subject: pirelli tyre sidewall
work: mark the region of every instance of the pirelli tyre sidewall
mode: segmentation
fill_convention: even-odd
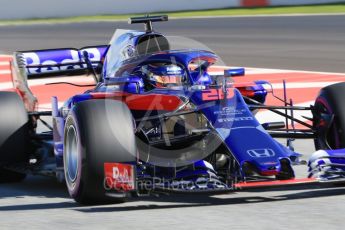
[[[315,149],[330,149],[345,148],[345,99],[344,95],[345,91],[345,83],[339,83],[332,85],[328,86],[321,89],[319,94],[316,100],[314,105],[313,118],[313,126],[317,133],[317,137],[315,140]],[[333,116],[333,120],[325,119],[330,117]],[[325,128],[329,126],[329,129]]]
[[[136,149],[134,131],[131,112],[125,104],[119,101],[118,100],[90,100],[78,103],[72,109],[66,120],[64,135],[64,164],[65,178],[70,196],[78,202],[82,204],[91,204],[119,202],[125,201],[123,198],[115,198],[105,195],[110,192],[105,188],[104,167],[104,163],[116,163],[135,162]]]
[[[21,180],[25,178],[25,174],[16,172],[8,170],[4,168],[8,166],[22,165],[28,163],[29,155],[29,136],[28,115],[24,105],[21,99],[17,93],[13,92],[0,92],[0,109],[1,113],[0,126],[0,182],[16,182]]]

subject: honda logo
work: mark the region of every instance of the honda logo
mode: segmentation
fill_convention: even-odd
[[[271,157],[275,156],[275,152],[271,149],[251,149],[253,150],[248,150],[247,152],[251,157],[256,158]]]

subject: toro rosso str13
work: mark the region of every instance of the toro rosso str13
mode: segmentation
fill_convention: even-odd
[[[244,75],[244,68],[228,69],[220,74],[210,73],[220,59],[213,52],[193,47],[179,48],[165,36],[152,30],[152,22],[167,21],[167,16],[148,16],[130,19],[130,23],[145,23],[145,31],[117,30],[109,44],[79,49],[56,49],[15,52],[13,63],[13,92],[0,92],[0,181],[5,182],[21,181],[27,173],[56,176],[60,180],[65,180],[70,195],[78,202],[84,204],[119,201],[131,195],[141,196],[156,193],[220,193],[234,191],[241,188],[273,185],[338,181],[344,179],[345,149],[345,106],[341,94],[345,89],[345,84],[341,83],[322,89],[314,105],[309,107],[297,107],[283,98],[283,106],[264,105],[268,93],[273,93],[269,82],[259,81],[244,85],[236,85],[231,79]],[[58,98],[52,95],[52,111],[37,111],[37,100],[28,86],[28,79],[39,78],[50,78],[63,75],[86,75],[92,75],[95,83],[91,85],[66,82],[54,82],[54,84],[66,84],[92,88],[82,93],[71,96],[62,106],[58,106]],[[274,137],[289,138],[314,138],[317,151],[308,162],[310,178],[296,179],[292,165],[302,163],[290,143],[285,146],[276,141]],[[283,116],[288,122],[275,122],[260,124],[254,114],[261,109],[266,109]],[[309,123],[295,118],[292,112],[297,110],[310,110],[313,115]],[[40,133],[36,125],[41,122],[50,130]],[[305,129],[296,129],[294,123],[304,125]],[[46,122],[45,117],[52,117],[52,122]]]

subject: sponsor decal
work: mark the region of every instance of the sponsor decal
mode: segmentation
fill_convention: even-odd
[[[130,191],[135,189],[135,182],[134,167],[133,165],[118,163],[104,163],[105,181],[104,185],[107,190],[113,189],[121,191]]]
[[[246,109],[235,109],[235,107],[223,107],[222,110],[218,111],[215,111],[214,114],[223,116],[228,115],[238,115],[246,113]]]
[[[53,72],[64,70],[85,68],[87,65],[74,64],[82,62],[83,51],[87,51],[89,54],[90,61],[100,61],[105,51],[105,48],[87,48],[80,50],[62,49],[31,52],[22,53],[22,57],[23,57],[27,66],[35,66],[27,69],[27,73],[30,74],[40,73]],[[50,66],[48,65],[66,64],[70,64],[71,65],[59,66]],[[39,65],[44,65],[47,67],[39,67]]]
[[[258,158],[271,157],[275,156],[275,152],[271,149],[250,149],[252,150],[247,150],[247,154],[254,158]]]
[[[218,122],[221,123],[227,122],[242,121],[250,121],[255,119],[252,117],[228,117],[226,118],[222,118],[218,119]]]
[[[178,75],[182,74],[183,71],[182,71],[180,67],[176,66],[168,66],[167,69],[167,74],[170,75]]]

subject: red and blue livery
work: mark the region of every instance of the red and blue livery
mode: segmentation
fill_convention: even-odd
[[[3,112],[0,124],[0,177],[2,181],[20,181],[27,173],[55,176],[60,180],[65,180],[70,196],[80,203],[89,204],[120,201],[129,196],[140,196],[158,193],[222,193],[250,187],[272,186],[342,180],[345,175],[345,136],[345,109],[338,94],[345,84],[323,88],[314,106],[306,107],[297,107],[283,98],[284,106],[270,106],[265,104],[267,94],[272,93],[269,82],[260,81],[238,86],[234,79],[245,74],[244,68],[226,69],[220,74],[211,72],[220,58],[213,52],[193,47],[176,48],[167,37],[153,30],[152,22],[167,21],[167,16],[148,16],[130,19],[130,23],[145,23],[145,31],[117,30],[109,44],[78,49],[58,49],[15,52],[14,71],[15,92],[0,92],[0,108]],[[67,84],[79,87],[93,87],[83,93],[74,95],[64,102],[62,106],[58,105],[59,98],[52,95],[52,111],[35,111],[37,101],[27,84],[27,79],[66,75],[72,76],[90,74],[94,80],[94,84],[90,85],[65,82],[54,82],[54,84]],[[295,179],[294,165],[303,163],[291,143],[294,138],[313,138],[319,150],[311,158],[309,164],[309,179]],[[269,110],[284,117],[288,122],[269,122],[261,124],[254,116],[259,109]],[[309,123],[293,117],[294,110],[310,110],[314,114]],[[46,132],[40,132],[36,125],[40,121],[50,129]],[[279,142],[274,137],[289,138],[287,147]],[[294,122],[303,125],[306,129],[295,129]],[[51,117],[51,122],[40,118]]]

